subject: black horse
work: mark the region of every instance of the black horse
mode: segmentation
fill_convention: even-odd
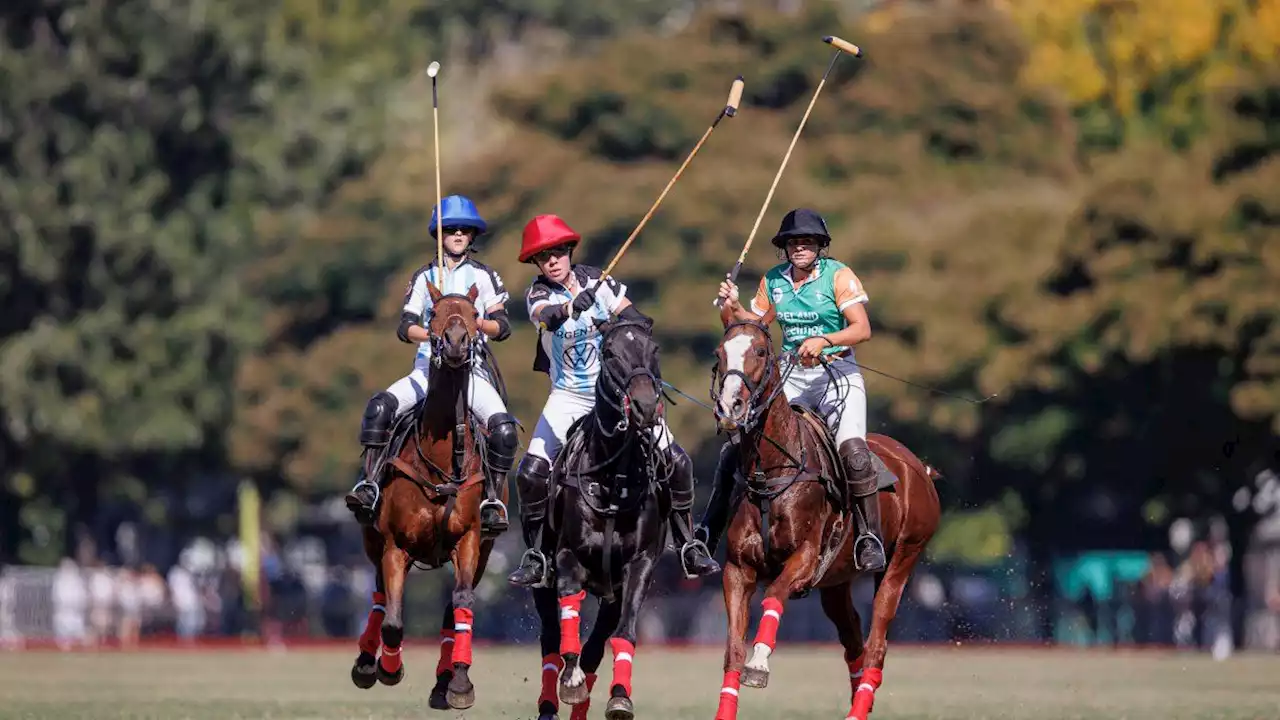
[[[560,656],[559,691],[560,700],[575,707],[571,718],[585,718],[595,675],[608,638],[614,653],[613,680],[605,716],[611,720],[628,720],[635,716],[631,695],[631,671],[637,636],[637,622],[657,563],[664,550],[669,527],[670,491],[667,482],[674,467],[672,455],[661,447],[658,431],[663,409],[657,344],[651,336],[652,321],[624,319],[599,325],[603,335],[595,409],[573,425],[552,469],[550,507],[541,536],[541,552],[554,559],[555,586],[533,589],[535,605],[540,616],[544,671],[543,695],[539,700],[540,720],[557,717],[554,696],[545,685],[553,657]],[[585,648],[580,641],[580,610],[587,591],[601,599],[598,614]]]

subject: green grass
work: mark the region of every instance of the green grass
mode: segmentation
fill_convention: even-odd
[[[406,650],[407,677],[399,686],[358,690],[348,679],[354,653],[328,650],[112,653],[0,653],[0,718],[192,718],[227,720],[234,718],[449,718],[523,720],[534,716],[540,659],[536,648],[477,648],[472,677],[477,687],[477,705],[466,713],[432,711],[425,705],[435,662],[435,650],[421,644]],[[874,720],[1053,720],[1070,718],[1120,720],[1273,720],[1280,716],[1280,656],[1243,655],[1218,663],[1202,655],[940,648],[891,649]],[[783,646],[774,657],[768,689],[742,688],[740,720],[841,720],[849,708],[848,676],[836,648]],[[658,720],[712,720],[721,674],[721,653],[715,650],[666,651],[638,648],[633,689],[638,718]],[[592,718],[603,718],[604,682],[596,689]]]

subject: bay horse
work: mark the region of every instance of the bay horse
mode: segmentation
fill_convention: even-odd
[[[631,680],[639,616],[668,533],[670,501],[664,482],[672,470],[668,454],[660,447],[659,432],[663,430],[658,346],[651,336],[651,321],[646,318],[602,323],[601,371],[595,386],[596,406],[572,426],[550,472],[550,506],[539,535],[540,550],[553,561],[555,587],[539,587],[532,590],[541,625],[543,682],[538,704],[539,720],[555,719],[558,707],[555,679],[559,676],[559,700],[574,706],[571,720],[584,720],[607,638],[615,658],[606,715],[607,720],[629,720],[634,717]],[[596,619],[585,647],[580,640],[580,609],[588,591],[601,599]]]
[[[726,544],[727,557],[722,580],[728,623],[723,682],[716,720],[736,720],[739,686],[765,688],[785,602],[818,589],[822,608],[836,628],[850,675],[852,698],[847,720],[866,720],[883,677],[888,632],[908,579],[939,524],[941,510],[934,481],[939,475],[896,439],[876,433],[867,434],[867,444],[882,464],[879,498],[887,565],[875,578],[875,591],[869,639],[864,642],[861,621],[851,599],[851,582],[861,574],[854,559],[854,518],[846,509],[845,472],[829,430],[820,415],[789,403],[783,391],[783,358],[776,358],[768,327],[774,317],[773,309],[758,321],[736,321],[727,309],[720,314],[725,333],[716,351],[717,363],[711,386],[718,426],[738,441],[740,466],[746,485],[736,493]],[[750,616],[749,604],[758,584],[765,584],[763,611],[750,658],[746,658],[745,636]]]
[[[433,366],[426,395],[418,405],[396,421],[386,452],[391,458],[383,466],[387,475],[373,525],[363,528],[363,549],[376,570],[376,589],[367,622],[358,643],[360,652],[350,674],[355,685],[366,690],[378,682],[396,686],[405,676],[401,653],[404,630],[402,611],[405,578],[414,562],[430,570],[452,561],[455,579],[451,601],[445,607],[441,628],[440,655],[429,703],[433,709],[469,709],[475,702],[475,690],[468,673],[471,666],[474,590],[482,577],[495,540],[481,534],[480,509],[484,484],[482,438],[467,408],[467,391],[473,363],[479,355],[475,285],[465,294],[442,294],[434,284],[427,285],[432,304],[428,324],[433,344]],[[504,503],[509,499],[505,480],[499,487]]]

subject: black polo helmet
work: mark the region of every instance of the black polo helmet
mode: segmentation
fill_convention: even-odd
[[[780,249],[785,248],[788,239],[795,237],[815,237],[819,239],[823,247],[829,246],[831,239],[825,221],[819,213],[813,210],[805,208],[797,208],[787,213],[781,222],[778,233],[772,238],[772,244]]]

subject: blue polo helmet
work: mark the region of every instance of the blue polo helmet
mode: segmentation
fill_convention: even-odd
[[[445,227],[459,226],[472,228],[476,230],[477,236],[483,234],[487,231],[487,224],[478,212],[475,203],[470,199],[461,195],[453,195],[442,198],[441,206]],[[437,236],[437,209],[433,206],[428,230],[433,238]]]

